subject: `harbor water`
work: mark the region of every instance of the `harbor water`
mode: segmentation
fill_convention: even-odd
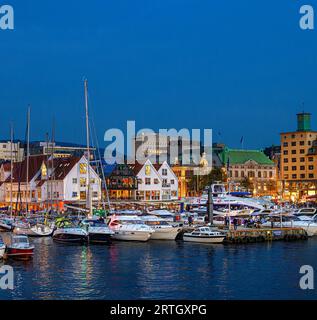
[[[317,238],[312,238],[307,241],[259,243],[240,245],[209,245],[169,241],[150,241],[146,243],[116,242],[109,245],[90,245],[84,246],[56,244],[49,238],[30,239],[35,246],[34,260],[28,262],[10,261],[0,262],[0,265],[9,264],[14,268],[14,290],[0,290],[0,299],[150,299],[206,299],[210,300],[229,299],[317,299],[317,290],[302,290],[299,286],[300,275],[299,270],[302,265],[310,265],[317,268]]]

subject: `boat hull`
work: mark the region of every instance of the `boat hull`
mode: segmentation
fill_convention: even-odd
[[[34,252],[34,247],[24,248],[15,248],[7,247],[6,252],[6,254],[7,258],[11,258],[17,260],[29,260],[33,258]]]
[[[0,227],[0,232],[8,232],[12,231],[13,227],[8,225],[1,224]]]
[[[121,231],[115,231],[114,235],[112,236],[114,240],[129,241],[138,241],[145,242],[149,240],[151,236],[151,233],[147,232],[137,231],[125,231],[119,230]]]
[[[57,242],[68,243],[77,243],[82,244],[88,241],[88,234],[79,229],[79,231],[75,230],[74,231],[70,230],[57,229],[53,234],[53,240]]]
[[[183,241],[189,242],[204,243],[221,243],[224,241],[225,237],[226,236],[195,236],[183,234]]]
[[[151,236],[151,240],[175,240],[180,230],[179,228],[173,228],[169,229],[157,228],[159,229],[155,229],[155,231]]]
[[[109,243],[111,242],[112,234],[106,233],[94,233],[89,232],[88,239],[90,243]]]

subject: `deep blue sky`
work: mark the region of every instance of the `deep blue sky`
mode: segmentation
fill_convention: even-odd
[[[126,120],[136,120],[137,128],[212,128],[215,133],[221,132],[221,140],[232,147],[239,147],[240,139],[243,134],[245,148],[259,148],[279,142],[279,132],[295,129],[295,113],[302,110],[301,103],[305,100],[305,111],[313,112],[313,127],[317,130],[317,49],[317,31],[301,31],[298,24],[300,5],[312,2],[317,7],[317,1],[273,0],[258,1],[236,0],[103,0],[77,1],[7,0],[15,8],[15,31],[0,31],[0,61],[1,115],[0,138],[8,138],[9,122],[13,119],[16,130],[16,137],[24,138],[26,106],[30,103],[32,107],[31,139],[44,139],[46,131],[50,130],[52,115],[57,119],[56,139],[72,142],[84,142],[83,76],[88,78],[92,112],[102,146],[103,132],[111,127],[125,128]],[[216,134],[213,140],[220,140]]]

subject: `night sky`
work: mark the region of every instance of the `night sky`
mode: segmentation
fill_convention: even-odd
[[[135,120],[137,128],[213,128],[215,140],[223,142],[232,147],[240,147],[240,138],[244,136],[244,148],[261,148],[279,142],[279,132],[296,129],[295,114],[304,109],[313,113],[313,128],[317,130],[317,63],[317,31],[304,31],[299,28],[299,6],[310,3],[317,6],[317,1],[275,0],[136,0],[45,1],[41,0],[7,0],[15,9],[15,31],[0,31],[0,65],[1,115],[0,138],[9,138],[9,122],[13,120],[17,138],[25,138],[26,108],[29,103],[32,109],[31,140],[45,140],[45,133],[51,130],[52,117],[56,118],[56,140],[80,143],[85,142],[84,119],[83,79],[87,77],[89,84],[91,115],[97,130],[100,146],[105,146],[103,139],[104,131],[110,128],[125,128],[127,120]]]

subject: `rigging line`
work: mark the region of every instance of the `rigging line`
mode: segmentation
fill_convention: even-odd
[[[111,210],[111,206],[110,201],[108,189],[105,177],[105,175],[102,160],[101,156],[100,151],[97,134],[96,132],[96,128],[93,115],[92,117],[91,115],[92,126],[94,131],[94,135],[96,143],[96,148],[98,153],[98,157],[100,165],[102,176],[103,182],[105,187],[106,195],[109,211]],[[91,110],[93,110],[93,105],[91,102],[90,96],[88,92],[88,98],[91,106],[92,106]],[[105,211],[105,204],[103,200],[103,205]],[[102,190],[101,191],[101,195],[103,195]],[[90,113],[93,114],[93,112]],[[91,137],[93,136],[92,134]],[[103,196],[102,197],[103,199]]]

